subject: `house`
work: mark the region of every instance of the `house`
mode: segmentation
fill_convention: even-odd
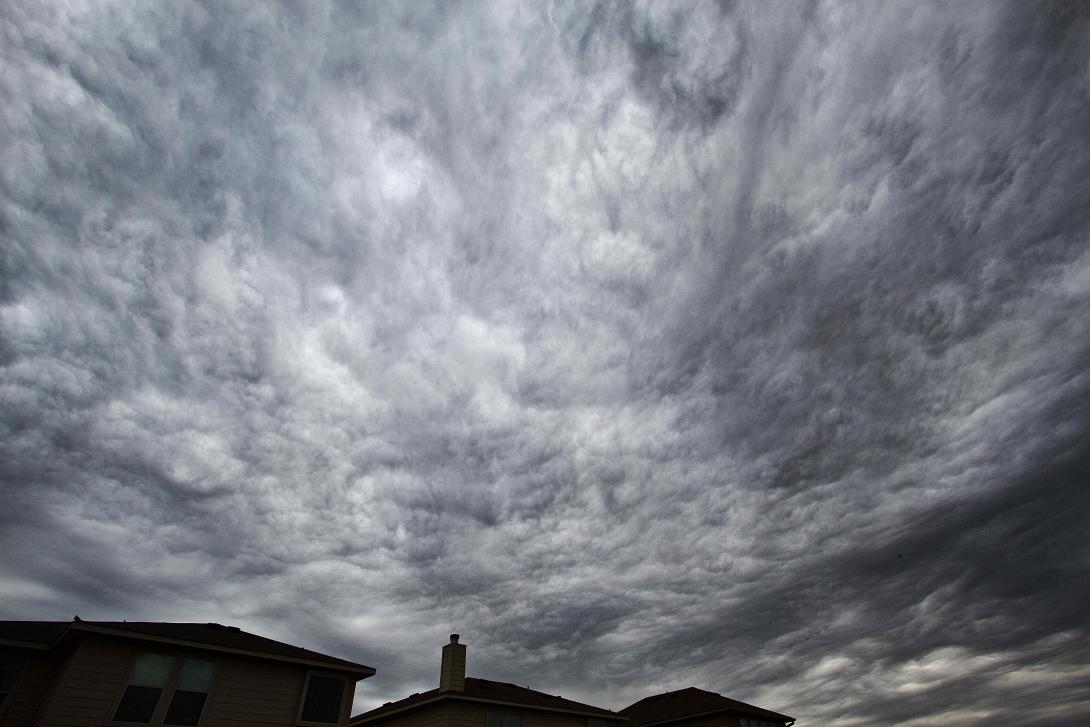
[[[443,647],[439,686],[353,717],[350,722],[351,727],[618,727],[628,720],[612,711],[507,683],[466,676],[466,645],[459,643],[459,634],[452,634],[449,643]]]
[[[213,623],[97,622],[77,620],[70,622],[0,621],[0,727],[52,727],[153,725],[258,727],[347,724],[356,682],[375,674],[374,668]]]
[[[629,727],[750,727],[789,727],[795,723],[794,718],[697,688],[690,687],[645,698],[619,711],[619,714],[630,718]]]

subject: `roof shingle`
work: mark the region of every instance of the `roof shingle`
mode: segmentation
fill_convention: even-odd
[[[630,718],[632,727],[643,727],[714,712],[727,711],[756,716],[780,722],[793,722],[794,718],[694,687],[647,697],[617,712]]]
[[[438,688],[415,694],[395,702],[388,703],[368,712],[353,717],[353,723],[365,721],[388,714],[419,706],[441,698],[446,698],[494,701],[553,711],[571,712],[610,719],[623,719],[620,715],[609,710],[582,703],[508,683],[470,677],[466,677],[464,691],[441,692]]]

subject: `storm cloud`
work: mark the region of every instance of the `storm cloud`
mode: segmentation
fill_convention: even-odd
[[[1078,3],[267,3],[14,2],[0,11],[0,579],[0,617],[221,621],[378,667],[357,693],[356,711],[435,685],[444,635],[457,630],[469,645],[469,671],[617,709],[653,692],[695,685],[797,716],[802,724],[1059,724],[1090,718],[1090,549],[1085,532],[1090,505],[1090,13]]]

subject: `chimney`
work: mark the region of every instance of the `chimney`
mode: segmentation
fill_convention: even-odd
[[[466,648],[465,644],[459,644],[459,634],[450,634],[450,643],[443,646],[440,681],[440,692],[454,691],[459,692],[464,691],[465,680]]]

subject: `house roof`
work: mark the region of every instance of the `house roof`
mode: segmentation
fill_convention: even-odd
[[[760,717],[779,722],[793,722],[794,718],[694,687],[660,694],[645,698],[617,712],[629,718],[633,727],[645,727],[693,717],[727,711]]]
[[[464,690],[441,692],[438,688],[415,694],[353,717],[350,723],[355,724],[367,722],[377,718],[419,707],[442,700],[455,699],[527,707],[549,711],[566,712],[607,719],[625,719],[612,711],[511,684],[466,676]]]
[[[194,647],[352,672],[363,677],[373,675],[376,671],[371,667],[246,632],[237,627],[211,623],[127,622],[99,622],[83,621],[61,622],[21,621],[0,621],[0,641],[29,648],[55,648],[67,640],[89,633],[126,638],[135,638],[168,644]]]
[[[12,643],[31,648],[47,649],[57,642],[70,624],[69,622],[13,621],[0,621],[0,641],[7,643]]]

